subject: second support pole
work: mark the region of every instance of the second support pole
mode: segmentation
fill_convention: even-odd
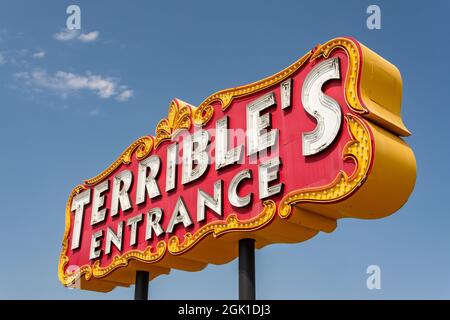
[[[256,296],[255,291],[255,239],[240,239],[239,242],[239,300],[255,300]]]
[[[149,276],[149,272],[145,271],[136,271],[135,292],[134,300],[148,300],[148,294]]]

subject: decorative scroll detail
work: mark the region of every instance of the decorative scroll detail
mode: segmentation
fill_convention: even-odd
[[[183,101],[178,99],[173,99],[170,105],[167,119],[163,119],[159,121],[156,128],[155,147],[156,148],[164,141],[170,140],[178,131],[184,129],[189,130],[191,126],[191,109],[194,107]]]
[[[136,260],[147,263],[153,263],[159,261],[163,257],[167,247],[165,241],[159,241],[155,252],[152,252],[152,246],[147,247],[144,251],[136,250],[129,251],[121,256],[114,256],[113,260],[111,264],[105,267],[101,267],[98,260],[93,264],[92,271],[94,277],[99,278],[104,277],[116,269],[120,267],[124,267],[128,265],[130,260]]]
[[[281,82],[289,77],[307,62],[313,53],[309,52],[308,53],[288,67],[281,71],[271,76],[259,81],[246,85],[220,91],[210,96],[200,104],[194,113],[194,121],[195,125],[202,126],[206,125],[212,116],[210,117],[203,117],[202,114],[213,102],[219,101],[222,106],[222,110],[226,110],[231,104],[234,98],[255,93]]]
[[[284,196],[280,202],[278,212],[281,218],[288,218],[292,211],[292,207],[301,202],[334,202],[346,197],[356,190],[365,180],[368,174],[372,157],[372,145],[369,130],[365,125],[362,120],[356,116],[349,114],[345,114],[346,124],[352,140],[347,143],[343,150],[343,160],[350,158],[356,163],[356,167],[350,178],[344,171],[340,171],[334,180],[328,186],[315,188],[302,189],[290,192]]]
[[[123,164],[127,164],[131,163],[131,158],[133,153],[135,152],[137,160],[141,160],[148,156],[153,149],[153,137],[149,136],[144,136],[134,141],[134,142],[104,171],[95,177],[84,181],[87,186],[92,186],[104,180],[116,169]]]
[[[253,231],[262,228],[274,218],[276,211],[276,203],[272,200],[267,200],[263,202],[264,208],[257,216],[250,220],[242,221],[238,219],[236,214],[232,214],[227,217],[226,221],[215,221],[206,225],[199,229],[193,234],[187,232],[184,236],[184,240],[180,245],[180,241],[177,236],[173,236],[169,239],[168,250],[171,254],[176,255],[182,254],[191,248],[207,235],[212,233],[213,237],[218,237],[227,233],[235,231]]]
[[[345,96],[348,104],[355,112],[364,114],[369,112],[368,111],[360,100],[358,94],[358,84],[360,73],[360,57],[358,45],[350,39],[346,38],[336,38],[329,41],[324,44],[317,47],[311,56],[310,61],[313,61],[320,57],[328,58],[331,52],[339,48],[343,49],[346,53],[349,59],[348,66],[348,73],[345,82]]]
[[[195,125],[198,126],[202,126],[207,123],[208,123],[211,118],[213,117],[214,113],[214,109],[212,105],[210,104],[202,104],[204,105],[200,105],[200,107],[196,108],[193,113],[193,120]]]

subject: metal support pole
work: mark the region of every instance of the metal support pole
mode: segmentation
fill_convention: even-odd
[[[149,276],[149,272],[145,271],[137,271],[136,274],[135,288],[135,292],[134,299],[137,300],[148,300],[148,292]]]
[[[255,239],[240,239],[239,242],[239,300],[255,300],[256,295],[255,292]]]

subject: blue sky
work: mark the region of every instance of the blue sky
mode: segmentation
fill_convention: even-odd
[[[394,215],[380,220],[339,220],[337,230],[330,234],[322,233],[306,242],[293,245],[272,245],[256,252],[257,299],[369,299],[450,298],[450,222],[448,198],[450,174],[445,166],[449,157],[450,79],[448,1],[411,2],[407,1],[144,1],[35,1],[1,0],[0,5],[0,166],[2,170],[0,225],[0,299],[128,299],[133,297],[133,288],[118,288],[108,294],[66,289],[57,280],[57,266],[64,226],[65,203],[72,187],[106,168],[128,144],[141,135],[153,134],[157,121],[166,116],[169,103],[174,96],[196,105],[214,91],[258,80],[281,70],[316,45],[338,36],[353,36],[397,66],[403,77],[403,119],[413,135],[407,139],[417,158],[418,173],[416,187],[408,203]],[[160,277],[150,283],[150,297],[156,299],[237,299],[237,262],[226,265],[211,266],[200,272],[192,273],[173,270],[170,275]],[[81,8],[81,36],[63,42],[59,34],[66,25],[66,6],[77,3]],[[369,30],[366,26],[366,9],[372,3],[381,7],[381,30]],[[366,268],[373,263],[381,267],[382,290],[368,290]]]

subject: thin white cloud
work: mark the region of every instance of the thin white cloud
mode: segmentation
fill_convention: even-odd
[[[57,94],[64,98],[71,94],[84,90],[92,92],[102,99],[106,99],[114,97],[120,101],[126,101],[132,96],[133,92],[125,86],[119,86],[120,80],[108,77],[104,77],[100,75],[96,75],[89,73],[83,75],[62,71],[58,71],[53,74],[49,74],[43,69],[36,69],[31,72],[21,72],[14,75],[16,79],[21,81],[28,87],[32,89],[44,89]]]
[[[78,37],[79,40],[83,42],[91,42],[95,41],[98,37],[99,36],[99,32],[98,31],[94,31],[84,34],[80,34]]]
[[[65,41],[78,40],[85,43],[90,42],[96,41],[98,39],[100,32],[98,31],[93,31],[86,33],[81,33],[80,30],[71,30],[65,29],[55,34],[54,33],[53,38],[59,41]]]
[[[121,92],[121,93],[117,95],[116,99],[123,102],[124,101],[126,101],[131,98],[134,94],[133,90],[129,89],[126,89]]]
[[[46,56],[46,52],[42,49],[38,49],[35,53],[33,53],[32,57],[36,59],[41,59],[45,57]]]
[[[53,34],[53,38],[59,41],[67,41],[75,39],[80,33],[80,31],[75,29],[73,30],[72,30],[65,29],[60,32]]]

